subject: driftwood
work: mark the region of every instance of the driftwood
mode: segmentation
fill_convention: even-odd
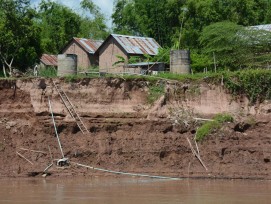
[[[189,144],[191,150],[195,157],[199,160],[201,164],[205,169],[207,171],[208,171],[207,167],[206,167],[201,158],[199,153],[199,149],[198,152],[196,152],[191,143],[188,137],[186,137],[187,140]]]
[[[28,151],[36,153],[48,154],[47,153],[42,151],[32,150],[24,148],[20,148],[21,150]]]
[[[33,163],[21,154],[18,152],[16,152],[20,157],[24,159],[32,165],[35,165]]]

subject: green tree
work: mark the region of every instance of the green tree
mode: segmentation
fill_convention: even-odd
[[[200,42],[202,47],[203,52],[211,57],[215,54],[217,62],[220,67],[225,68],[235,69],[252,67],[253,68],[261,66],[266,65],[271,62],[270,54],[271,48],[271,33],[267,31],[259,30],[252,28],[248,27],[244,27],[231,22],[218,22],[204,28],[200,38]]]
[[[41,29],[41,46],[43,51],[49,53],[57,54],[72,37],[77,36],[80,30],[81,22],[81,17],[69,8],[61,4],[54,2],[50,1],[42,0],[39,6],[39,18],[36,22]]]
[[[0,23],[0,59],[2,64],[3,70],[4,75],[7,76],[6,71],[7,68],[9,76],[12,76],[13,72],[13,67],[15,66],[22,70],[33,64],[35,60],[40,54],[39,43],[40,38],[39,33],[39,29],[33,23],[33,19],[36,15],[35,11],[30,7],[30,2],[27,0],[16,0],[12,1],[8,0],[0,0],[0,14],[1,18]]]
[[[80,16],[82,17],[80,28],[79,37],[91,38],[96,39],[105,39],[109,34],[108,29],[106,25],[106,20],[105,16],[101,13],[100,8],[94,4],[91,0],[83,0],[80,4],[84,12],[84,15]]]
[[[270,13],[270,4],[268,0],[208,0],[187,0],[184,6],[187,10],[185,14],[184,21],[182,39],[182,47],[196,48],[200,48],[199,39],[201,32],[205,27],[217,22],[228,21],[238,24],[238,25],[249,26],[257,25],[265,23],[270,23],[271,19],[267,17]],[[181,19],[183,18],[182,13],[179,18]]]
[[[127,34],[140,35],[152,37],[156,39],[160,45],[165,46],[171,45],[171,39],[177,29],[178,31],[180,26],[180,22],[178,18],[181,12],[181,7],[185,1],[183,0],[169,0],[171,1],[163,0],[117,0],[114,4],[114,12],[112,16],[113,21],[114,25],[114,32],[123,34]]]

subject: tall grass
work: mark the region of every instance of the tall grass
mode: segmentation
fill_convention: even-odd
[[[52,67],[46,67],[48,68],[43,68],[39,69],[39,71],[38,75],[42,77],[48,78],[52,78],[57,77],[57,72],[56,68]]]
[[[165,86],[163,85],[151,85],[149,88],[149,94],[147,98],[147,102],[150,104],[152,104],[160,97],[165,93],[164,88],[165,90]]]

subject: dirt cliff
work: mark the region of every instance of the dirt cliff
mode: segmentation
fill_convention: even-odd
[[[53,84],[51,79],[34,79],[0,80],[0,177],[22,177],[43,171],[51,161],[50,154],[51,150],[53,159],[61,158],[48,105],[48,98],[51,99],[57,126],[65,156],[72,161],[100,168],[127,172],[179,177],[241,178],[252,178],[271,179],[271,138],[270,134],[271,126],[271,104],[268,100],[251,107],[246,97],[233,97],[221,86],[205,83],[179,83],[151,82],[140,79],[127,80],[114,78],[105,78],[103,79],[82,79],[71,82],[60,79],[53,80],[60,85],[74,105],[89,131],[89,134],[82,134],[75,122],[70,116]],[[212,134],[198,144],[201,158],[208,169],[207,172],[196,157],[192,153],[187,138],[192,141],[196,130],[192,128],[181,128],[173,124],[170,115],[179,108],[192,111],[195,117],[208,118],[218,113],[227,112],[235,116],[235,122],[224,125],[222,129]],[[59,168],[54,165],[49,171],[54,175],[95,175],[104,173],[77,167],[73,165],[67,168]],[[164,94],[160,95],[152,104],[148,103],[151,86],[164,88]],[[23,155],[29,162],[18,155]]]

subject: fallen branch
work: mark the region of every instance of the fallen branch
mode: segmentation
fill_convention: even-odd
[[[191,143],[189,139],[188,138],[187,136],[186,138],[190,146],[190,148],[192,152],[195,156],[200,162],[203,167],[204,167],[207,172],[208,170],[207,168],[200,157],[200,155],[196,152]]]
[[[33,165],[33,163],[21,154],[18,152],[16,152],[20,157],[24,159],[32,165]]]
[[[20,148],[21,150],[33,152],[38,153],[47,154],[47,153],[42,151],[32,150],[24,148]]]

